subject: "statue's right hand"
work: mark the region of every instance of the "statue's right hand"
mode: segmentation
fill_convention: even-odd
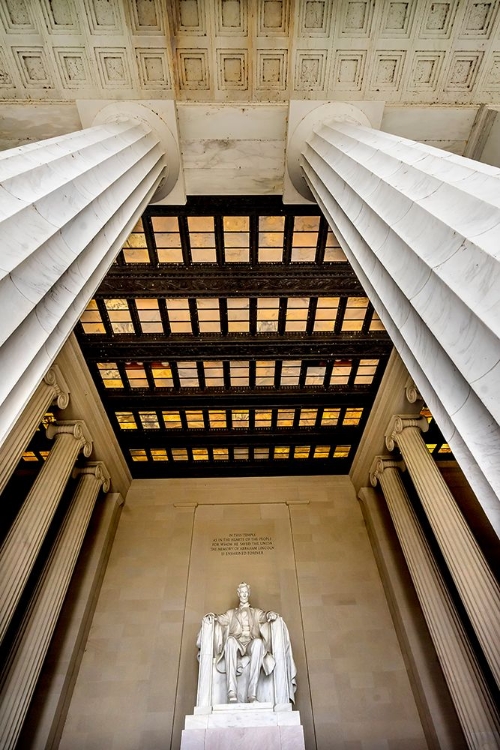
[[[216,615],[213,613],[208,613],[203,617],[203,621],[208,624],[213,624],[216,618]]]

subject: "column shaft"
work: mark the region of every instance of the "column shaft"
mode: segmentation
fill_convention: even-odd
[[[387,446],[391,451],[397,443],[451,574],[497,683],[500,685],[500,588],[463,516],[428,450],[422,437],[420,427],[426,425],[425,420],[406,419],[402,417],[396,417],[391,421],[387,434]]]
[[[4,441],[100,282],[159,184],[165,165],[163,148],[158,137],[146,122],[122,118],[119,122],[111,122],[74,133],[2,152],[0,156],[0,199],[2,210],[0,225],[5,250],[0,259],[0,411],[0,445]]]
[[[83,421],[57,423],[50,425],[47,431],[50,437],[55,437],[55,443],[0,550],[0,641],[2,641],[42,544],[79,452],[83,450],[85,456],[90,456],[92,445]]]
[[[67,387],[58,367],[54,365],[47,373],[38,387],[15,425],[0,448],[0,494],[2,493],[24,451],[49,407],[56,400],[58,409],[65,409],[69,402],[69,392]]]
[[[500,261],[497,251],[500,233],[500,170],[410,140],[346,122],[317,125],[302,152],[302,169],[308,184],[340,242],[353,267],[489,517],[500,534],[500,401],[497,394],[500,374],[500,324],[497,295],[500,278]]]
[[[433,641],[458,715],[469,747],[475,750],[497,747],[500,742],[500,721],[487,687],[458,615],[408,497],[395,462],[378,457],[372,467],[371,478],[374,485],[379,480]]]
[[[83,469],[71,503],[48,560],[43,570],[35,592],[12,649],[10,657],[3,672],[2,687],[0,695],[0,746],[8,750],[15,746],[55,628],[99,490],[103,484],[109,490],[109,474],[102,463],[95,463]]]

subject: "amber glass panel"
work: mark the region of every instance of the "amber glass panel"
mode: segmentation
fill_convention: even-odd
[[[142,425],[144,429],[159,429],[160,425],[159,426],[158,415],[153,411],[140,411],[139,415]]]
[[[226,429],[226,410],[217,410],[209,409],[209,418],[210,428]]]
[[[281,380],[281,386],[291,386],[298,385],[300,376],[301,360],[297,361],[283,361],[282,365]]]
[[[199,381],[198,376],[197,367],[195,362],[178,362],[178,370],[180,382],[181,387],[194,387],[199,388]]]
[[[272,421],[272,410],[268,409],[255,409],[255,428],[270,428]]]
[[[163,333],[163,327],[159,310],[157,299],[147,298],[145,299],[136,299],[135,301],[139,318],[141,323],[142,333]]]
[[[277,216],[259,217],[259,218],[259,245],[258,256],[259,262],[281,262],[283,257],[283,242],[284,216]]]
[[[88,304],[80,319],[82,324],[83,329],[86,334],[98,334],[106,332],[98,309],[96,300],[92,299]]]
[[[249,423],[249,409],[232,409],[232,424],[233,428],[238,429],[248,429]]]
[[[269,448],[260,447],[256,447],[255,449],[254,447],[254,460],[264,460],[269,459]]]
[[[279,428],[289,428],[293,427],[294,421],[295,411],[294,407],[290,409],[278,409],[277,426]]]
[[[342,325],[342,331],[361,331],[366,312],[368,301],[367,297],[348,297],[347,304]]]
[[[335,458],[347,458],[349,454],[351,446],[349,445],[343,445],[339,446],[336,446],[333,456]]]
[[[330,446],[316,446],[314,450],[313,458],[318,459],[327,459],[329,456],[330,450]]]
[[[310,446],[295,446],[294,451],[294,458],[297,459],[308,459],[310,454]]]
[[[374,311],[372,318],[369,329],[371,331],[383,331],[386,329],[385,328],[377,313],[375,312]]]
[[[183,448],[172,448],[171,453],[172,451],[172,457],[174,461],[186,461],[188,460],[188,456],[187,449]]]
[[[219,302],[218,298],[199,298],[197,302],[199,329],[201,333],[220,333],[220,317]]]
[[[234,459],[237,460],[248,460],[248,448],[246,447],[235,447],[234,450]]]
[[[343,425],[349,425],[354,426],[359,424],[363,412],[363,408],[347,408],[345,414],[343,421]]]
[[[160,263],[182,263],[183,261],[180,236],[177,217],[152,217],[152,222],[154,231],[158,257]]]
[[[198,448],[196,449],[192,449],[193,459],[196,461],[207,461],[208,459],[208,450],[203,448]]]
[[[227,298],[228,331],[231,333],[248,333],[249,329],[249,298]]]
[[[200,410],[186,410],[186,416],[188,428],[193,429],[204,429],[205,425],[204,423],[203,412]]]
[[[326,366],[308,366],[306,372],[305,386],[323,386],[326,368]]]
[[[300,416],[299,425],[301,427],[314,427],[316,420],[317,413],[317,409],[302,408],[300,412]]]
[[[256,361],[256,386],[274,386],[275,361]]]
[[[330,385],[344,385],[348,384],[349,378],[351,372],[352,366],[352,362],[340,360],[336,360],[333,368],[331,377],[330,381]]]
[[[98,363],[97,365],[105,387],[108,388],[122,388],[123,385],[119,371],[116,363],[111,362],[109,363]]]
[[[274,458],[277,459],[287,459],[289,458],[290,448],[289,446],[278,446],[274,447]]]
[[[213,457],[215,461],[220,460],[225,461],[223,460],[228,460],[228,449],[226,448],[214,448],[213,451]]]
[[[337,425],[340,413],[340,408],[326,408],[323,412],[321,422],[321,426],[335,426]]]
[[[130,449],[130,454],[133,462],[147,462],[148,458],[145,450],[143,449]]]
[[[182,424],[181,419],[179,411],[175,410],[163,410],[162,414],[165,426],[165,428],[170,429],[182,429]]]
[[[289,298],[287,303],[286,318],[286,332],[304,332],[306,329],[310,298]]]
[[[133,413],[129,412],[115,412],[115,413],[120,429],[125,430],[136,430],[137,428]]]
[[[167,298],[166,303],[168,311],[169,320],[172,333],[192,333],[191,317],[189,307],[188,299],[181,299]]]
[[[152,449],[150,450],[151,456],[153,461],[168,461],[168,457],[167,453],[165,449]]]
[[[324,258],[324,262],[345,262],[346,258],[336,238],[332,233],[331,229],[328,229],[325,252]]]
[[[38,462],[38,459],[36,455],[33,451],[25,451],[22,456],[23,461],[28,462]]]
[[[120,334],[127,333],[134,333],[134,328],[131,319],[129,308],[126,299],[105,299],[105,304],[111,324],[114,333]]]
[[[315,317],[314,330],[315,332],[326,331],[333,332],[337,314],[339,301],[339,297],[319,297],[317,303],[317,307]]]
[[[129,383],[132,388],[148,388],[149,386],[146,374],[142,363],[138,362],[125,363],[125,369]]]
[[[378,359],[362,359],[359,364],[356,376],[354,381],[355,385],[368,385],[372,383],[376,372],[379,361]]]
[[[278,331],[279,305],[279,298],[259,298],[257,301],[257,333],[266,333]]]
[[[171,369],[169,364],[165,362],[160,362],[158,363],[152,363],[152,372],[155,384],[158,387],[166,387],[170,388],[173,387],[173,381],[172,376]]]
[[[214,217],[188,217],[188,225],[190,233],[191,256],[194,263],[203,262],[212,263],[216,262],[215,240],[214,229]]]
[[[249,262],[249,216],[237,217],[230,216],[223,219],[224,233],[225,257],[226,262]]]
[[[147,245],[142,224],[140,220],[128,238],[123,247],[123,253],[126,263],[149,263],[149,254],[147,249]]]
[[[249,361],[242,361],[236,360],[230,362],[230,381],[232,387],[247,387],[249,384]]]
[[[222,361],[206,361],[204,363],[205,383],[206,387],[224,387],[223,366]]]

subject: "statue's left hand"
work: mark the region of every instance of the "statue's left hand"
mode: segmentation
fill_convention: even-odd
[[[268,621],[270,622],[276,620],[278,616],[278,614],[272,611],[268,611],[266,616]]]

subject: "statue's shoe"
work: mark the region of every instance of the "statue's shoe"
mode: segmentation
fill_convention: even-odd
[[[228,694],[228,702],[233,703],[239,702],[238,701],[237,696],[234,691],[229,691]]]
[[[255,695],[252,695],[248,697],[248,702],[251,703],[257,702],[257,699]]]

